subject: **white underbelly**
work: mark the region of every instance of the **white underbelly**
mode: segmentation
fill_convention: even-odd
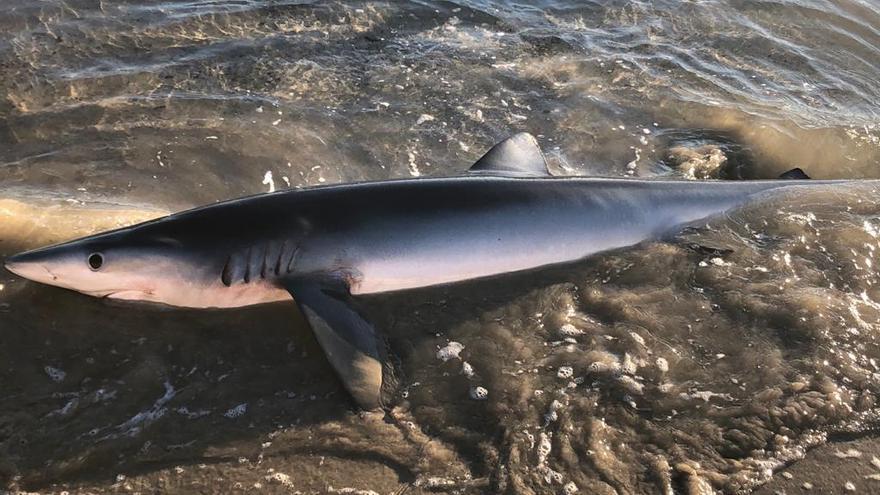
[[[591,239],[585,234],[555,238],[535,236],[536,241],[525,242],[520,238],[500,250],[497,246],[485,247],[465,242],[442,253],[429,249],[399,255],[364,260],[356,267],[360,277],[356,285],[352,287],[352,294],[370,294],[434,286],[517,272],[562,263],[576,261],[596,252],[637,243],[641,238],[619,238]]]
[[[184,284],[179,284],[172,288],[156,291],[145,292],[136,290],[122,291],[107,296],[113,299],[150,302],[179,307],[202,309],[216,308],[218,309],[242,307],[275,302],[292,300],[291,295],[284,289],[266,281],[259,281],[246,284],[238,284],[228,287],[221,285],[206,287],[195,287]]]

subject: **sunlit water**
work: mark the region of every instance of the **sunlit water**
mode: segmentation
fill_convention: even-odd
[[[115,305],[3,275],[0,282],[0,479],[10,489],[49,491],[234,491],[380,493],[435,491],[529,493],[676,493],[746,492],[835,433],[872,429],[877,408],[880,300],[876,272],[880,247],[880,198],[869,186],[779,194],[669,239],[535,274],[400,295],[369,297],[362,304],[389,340],[400,384],[389,416],[357,415],[292,304],[226,312],[165,311]],[[386,178],[459,174],[496,141],[519,130],[537,134],[555,174],[729,179],[770,178],[797,165],[818,178],[880,178],[880,9],[873,1],[544,1],[533,7],[496,2],[342,3],[246,0],[177,2],[74,0],[5,0],[0,9],[0,244],[2,255],[214,201],[273,189]]]

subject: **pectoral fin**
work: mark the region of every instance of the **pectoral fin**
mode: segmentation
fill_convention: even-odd
[[[382,364],[379,349],[378,339],[372,325],[356,312],[350,303],[350,296],[344,283],[331,280],[303,280],[287,280],[284,285],[291,294],[309,323],[328,359],[346,388],[360,407],[370,410],[380,407],[380,398],[382,382]]]

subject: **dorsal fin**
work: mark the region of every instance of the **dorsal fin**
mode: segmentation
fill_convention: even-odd
[[[805,180],[811,178],[800,168],[794,168],[784,173],[779,176],[780,179],[797,180]]]
[[[493,147],[469,169],[469,173],[484,174],[542,176],[550,176],[543,154],[535,137],[528,133],[523,132],[514,135],[500,142]]]

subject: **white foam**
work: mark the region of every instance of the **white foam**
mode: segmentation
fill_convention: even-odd
[[[410,175],[414,177],[419,177],[421,174],[417,164],[415,163],[416,157],[415,152],[408,152],[408,158],[409,162],[408,164]]]
[[[659,357],[658,357],[655,362],[658,369],[661,373],[665,373],[669,370],[669,366],[668,362],[665,358]]]
[[[66,372],[60,369],[49,366],[45,366],[44,370],[51,380],[58,383],[64,380],[66,376]]]
[[[584,335],[584,331],[578,328],[571,324],[563,324],[559,329],[559,333],[564,336],[569,337]]]
[[[62,408],[50,412],[47,416],[51,417],[54,416],[65,416],[69,414],[76,408],[79,403],[79,399],[75,397],[67,402]]]
[[[486,400],[488,397],[488,390],[481,386],[471,387],[469,394],[472,400]]]
[[[289,475],[279,472],[272,472],[266,476],[265,475],[265,480],[271,483],[275,483],[288,488],[293,488],[294,484]]]
[[[437,358],[442,360],[445,362],[453,358],[460,359],[460,353],[464,350],[465,346],[459,342],[451,341],[444,347],[439,349],[436,354]]]
[[[473,367],[469,362],[463,361],[462,364],[462,374],[463,374],[469,378],[473,378],[475,373]]]
[[[125,422],[117,426],[116,430],[127,436],[134,436],[140,433],[144,427],[162,417],[168,410],[163,406],[172,399],[176,394],[175,390],[169,381],[165,381],[163,384],[165,391],[163,395],[154,402],[150,409],[138,413]],[[109,435],[103,439],[114,437],[116,435]]]
[[[264,177],[262,181],[262,184],[270,186],[268,192],[271,193],[275,191],[275,185],[272,172],[271,171],[267,171],[264,175]]]
[[[539,439],[537,447],[537,454],[538,466],[544,466],[548,457],[552,450],[551,434],[542,431],[539,435]]]
[[[360,489],[352,488],[348,487],[336,489],[332,486],[328,486],[328,492],[333,493],[345,494],[358,495],[379,495],[378,492],[372,490]]]
[[[227,410],[224,414],[224,416],[231,419],[237,418],[243,415],[247,412],[248,407],[248,403],[243,403]]]

